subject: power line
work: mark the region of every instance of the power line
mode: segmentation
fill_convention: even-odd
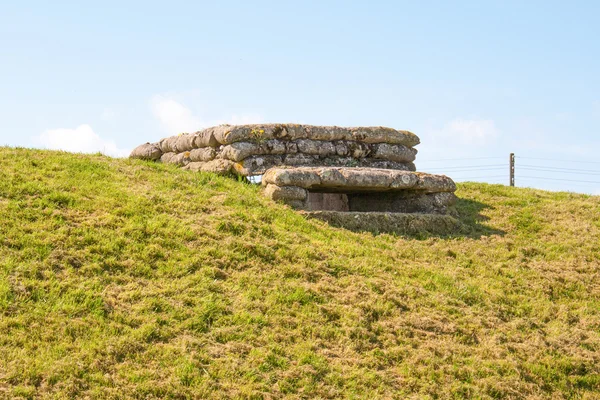
[[[447,171],[456,172],[460,170],[464,170],[468,171],[473,170],[489,170],[506,168],[508,166],[504,165],[496,165],[487,166],[483,165],[481,166],[464,166],[448,167],[444,168],[440,167],[434,168],[425,168],[428,170],[440,170]]]
[[[476,168],[472,169],[452,170],[433,170],[435,171],[429,170],[425,170],[427,171],[435,173],[456,173],[469,172],[490,171],[496,171],[504,169],[505,168],[481,168],[479,169]]]
[[[565,160],[557,159],[541,158],[531,157],[527,157],[517,156],[517,158],[521,159],[540,160],[548,161],[552,161],[556,162],[557,161],[575,163],[583,163],[596,164],[600,164],[600,162],[588,161]]]
[[[598,170],[581,169],[567,168],[548,166],[533,165],[527,164],[519,164],[520,166],[529,167],[535,167],[553,169],[562,170],[566,170],[578,172],[596,172],[600,173],[600,171]]]
[[[463,168],[471,168],[490,167],[501,167],[507,166],[504,164],[494,164],[490,165],[466,165],[460,166],[440,167],[435,167],[431,169],[444,169]]]
[[[538,179],[556,181],[580,182],[583,183],[600,184],[600,181],[595,181],[575,180],[569,179],[551,178],[543,177],[523,176],[517,176],[517,179],[525,178],[528,179]]]
[[[504,175],[497,175],[495,176],[487,176],[469,177],[463,177],[453,178],[457,180],[472,179],[487,179],[502,178],[506,178],[506,176]]]
[[[473,160],[494,159],[504,159],[504,157],[474,157],[472,158],[455,158],[445,159],[425,160],[419,160],[419,163],[435,162],[448,161],[454,161]]]
[[[461,172],[467,175],[469,172],[490,171],[498,171],[508,167],[508,164],[491,164],[471,165],[474,163],[464,163],[468,165],[454,165],[444,167],[440,166],[424,169],[428,171],[455,175],[452,177],[457,181],[483,180],[492,181],[501,178],[507,178],[509,175],[485,175],[460,177]],[[600,170],[595,169],[575,168],[533,164],[516,164],[517,171],[528,171],[560,174],[583,175],[596,177],[600,177]],[[600,185],[600,181],[561,178],[537,176],[525,176],[517,175],[516,179],[533,180],[558,181],[568,182],[575,186],[579,186]],[[473,157],[469,158],[454,158],[431,160],[419,161],[419,164],[423,163],[429,163],[451,161],[484,160],[494,160],[503,159],[506,157]],[[564,163],[600,164],[600,162],[588,161],[563,160],[538,157],[526,157],[516,156],[521,160],[537,160]]]
[[[549,172],[567,174],[588,175],[593,175],[598,176],[600,175],[600,171],[598,172],[585,172],[575,171],[565,170],[555,169],[551,169],[536,167],[521,167],[518,169],[527,170],[545,172]]]

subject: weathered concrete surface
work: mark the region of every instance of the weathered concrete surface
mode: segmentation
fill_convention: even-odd
[[[192,162],[206,162],[212,160],[216,158],[216,150],[211,147],[200,148],[194,149],[190,151],[190,155],[189,157]]]
[[[372,145],[372,156],[373,158],[386,160],[398,162],[410,162],[414,161],[416,157],[417,151],[416,149],[410,148],[402,145],[383,143]]]
[[[173,152],[176,153],[191,151],[192,149],[208,147],[215,147],[219,145],[215,138],[208,133],[200,132],[193,134],[183,134],[162,139],[157,144],[163,153]]]
[[[301,153],[307,155],[325,157],[338,157],[361,159],[368,157],[381,160],[386,160],[401,163],[410,163],[416,159],[417,150],[403,145],[389,144],[372,144],[348,141],[322,141],[307,139],[300,139],[293,141],[285,141],[277,139],[271,139],[259,142],[238,142],[223,146],[219,152],[218,157],[238,162],[252,156],[263,155],[276,155]]]
[[[340,193],[326,193],[308,192],[308,196],[306,200],[303,204],[305,210],[318,210],[341,211],[350,211],[348,197],[346,194]]]
[[[135,148],[130,154],[130,158],[135,158],[139,159],[152,161],[156,161],[160,159],[162,155],[162,151],[158,145],[149,143],[145,143]]]
[[[259,125],[240,125],[236,126],[224,125],[213,127],[191,134],[186,133],[162,139],[157,143],[147,143],[135,149],[130,157],[172,163],[185,167],[189,162],[206,162],[217,158],[230,160],[239,163],[235,169],[239,175],[252,175],[261,174],[271,167],[284,165],[295,166],[350,166],[407,170],[415,171],[414,161],[418,151],[412,147],[419,143],[419,138],[411,132],[382,127],[366,127],[348,128],[332,126],[318,126],[291,124],[261,124]]]
[[[412,235],[423,234],[437,234],[441,235],[450,234],[459,230],[461,225],[459,221],[451,216],[447,215],[423,214],[390,213],[386,212],[349,212],[327,211],[310,211],[302,213],[310,218],[314,218],[322,220],[332,225],[355,231],[364,231],[376,233],[391,233]]]
[[[216,159],[206,162],[190,162],[182,169],[186,170],[195,171],[211,172],[223,175],[228,175],[234,173],[234,164],[231,160]]]
[[[245,142],[238,142],[228,145],[222,147],[219,153],[219,157],[237,162],[254,155],[279,155],[289,153],[297,153],[297,146],[291,146],[292,142],[286,142],[275,139],[270,139],[259,143]]]
[[[169,152],[163,154],[160,159],[161,162],[164,163],[174,164],[180,166],[185,166],[191,162],[190,156],[190,152],[179,153]]]
[[[205,129],[192,134],[187,133],[162,139],[155,144],[162,153],[179,153],[189,151],[196,148],[215,147],[242,142],[270,145],[269,141],[276,141],[275,146],[281,146],[281,142],[296,141],[292,146],[299,146],[300,150],[309,154],[351,156],[357,158],[366,157],[368,152],[374,152],[381,155],[387,152],[398,153],[406,153],[399,162],[404,162],[406,157],[411,157],[411,148],[419,144],[419,139],[414,133],[383,127],[353,127],[319,126],[291,124],[255,124],[253,125],[222,125]],[[381,148],[365,146],[363,144],[385,144],[389,145]],[[271,153],[257,153],[253,149],[249,155],[262,154],[278,154],[277,152]],[[285,153],[291,153],[294,149],[286,148]],[[400,146],[397,150],[388,146]]]
[[[308,190],[295,186],[285,186],[267,185],[264,190],[264,194],[268,197],[276,201],[280,200],[287,201],[293,201],[297,200],[302,201],[306,200],[308,196]]]
[[[451,179],[443,175],[434,175],[409,171],[405,171],[373,168],[337,167],[298,167],[296,168],[271,168],[264,175],[262,180],[263,185],[272,184],[279,186],[297,186],[314,191],[350,193],[355,192],[373,192],[405,190],[410,189],[427,193],[448,192],[454,192],[457,188]]]
[[[338,166],[336,167],[348,166],[368,168],[391,169],[405,171],[414,171],[416,168],[413,163],[401,163],[384,160],[379,160],[366,158],[362,159],[358,159],[338,157],[325,157],[313,156],[300,153],[294,154],[255,156],[251,156],[235,164],[235,170],[239,175],[248,176],[264,174],[271,168],[284,166],[297,167]]]
[[[456,186],[453,180],[444,175],[429,174],[420,172],[418,175],[419,179],[415,188],[419,190],[424,190],[429,193],[442,192],[456,192]]]
[[[224,145],[244,141],[259,142],[263,140],[276,139],[288,140],[307,139],[329,141],[345,140],[369,143],[379,143],[400,144],[409,147],[413,147],[419,144],[420,140],[415,134],[408,131],[403,131],[385,127],[351,127],[321,126],[290,124],[253,124],[251,125],[223,125],[212,127],[196,133],[213,138],[219,143]]]

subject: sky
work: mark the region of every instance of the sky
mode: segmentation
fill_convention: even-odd
[[[0,1],[0,145],[59,149],[78,152],[101,152],[113,156],[126,156],[136,145],[183,132],[194,131],[221,123],[293,122],[320,125],[357,126],[385,126],[413,131],[421,138],[416,164],[419,170],[446,174],[458,181],[467,179],[507,184],[509,153],[516,153],[516,185],[600,194],[600,2],[592,1],[284,1],[105,1],[99,2],[71,1]]]

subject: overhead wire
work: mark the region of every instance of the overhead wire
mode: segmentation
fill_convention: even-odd
[[[596,181],[576,180],[569,179],[553,178],[544,177],[526,176],[517,176],[517,179],[523,179],[521,178],[530,179],[539,179],[546,180],[559,181],[578,182],[583,183],[600,184],[600,181]]]
[[[563,174],[589,175],[596,176],[600,176],[600,172],[585,172],[566,171],[555,169],[555,170],[543,168],[531,167],[520,167],[517,169],[521,170],[534,171],[545,172],[549,172]]]
[[[434,170],[422,170],[423,172],[444,173],[457,173],[468,172],[489,171],[497,171],[502,169],[504,168],[482,168],[480,169],[473,169],[453,170],[440,170],[442,171]]]
[[[520,164],[518,161],[515,166],[517,173],[515,179],[557,181],[570,182],[574,185],[584,186],[589,185],[600,184],[600,181],[551,177],[519,175],[517,171],[545,172],[545,173],[578,175],[595,176],[600,176],[600,170],[593,169],[562,167],[547,165],[540,165],[536,163],[528,163]],[[457,165],[442,167],[438,166],[426,167],[422,170],[434,172],[438,171],[453,174],[456,181],[462,181],[479,179],[486,180],[492,180],[500,178],[507,178],[507,175],[486,175],[462,177],[456,175],[463,173],[482,171],[499,171],[510,166],[507,164],[493,164],[471,165],[474,163],[466,163],[469,165]],[[553,159],[538,157],[528,157],[516,156],[515,159],[549,161],[564,163],[600,164],[600,162]],[[455,158],[419,161],[419,164],[426,163],[433,163],[449,161],[485,160],[502,159],[506,157],[473,157],[471,158]]]
[[[506,167],[506,165],[504,164],[492,164],[490,165],[472,165],[456,166],[442,167],[438,167],[428,168],[431,169],[452,169],[477,168],[498,167]]]
[[[506,178],[506,176],[504,175],[497,175],[493,176],[486,176],[468,177],[461,177],[453,178],[456,180],[475,179],[487,179],[502,178]]]
[[[516,166],[523,167],[528,167],[543,168],[555,170],[561,170],[577,172],[595,172],[600,173],[600,170],[581,169],[567,168],[560,167],[546,166],[541,165],[521,164],[516,164]]]
[[[449,158],[445,159],[425,160],[419,160],[419,163],[436,162],[449,161],[453,161],[474,160],[495,159],[503,159],[506,157],[473,157],[471,158]]]
[[[535,160],[552,161],[557,162],[555,161],[566,162],[575,163],[596,164],[600,164],[600,161],[591,161],[571,160],[553,159],[547,158],[527,157],[520,156],[516,156],[517,159],[526,159]]]

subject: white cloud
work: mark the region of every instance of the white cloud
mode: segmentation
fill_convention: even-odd
[[[193,132],[202,128],[205,124],[198,118],[193,115],[190,109],[171,98],[160,95],[154,95],[151,100],[151,105],[152,111],[155,116],[160,122],[163,127],[168,133],[173,135],[184,132]]]
[[[204,120],[194,115],[190,109],[181,103],[171,97],[162,95],[156,95],[151,98],[150,103],[153,115],[157,118],[166,133],[173,135],[184,132],[194,132],[210,126],[214,126],[227,123],[232,124],[244,124],[259,123],[263,121],[262,116],[254,114],[233,115],[226,119]]]
[[[97,135],[89,125],[83,124],[74,129],[63,128],[57,129],[45,130],[41,135],[34,137],[34,142],[38,145],[45,148],[55,150],[62,150],[70,152],[93,153],[100,152],[104,154],[116,157],[124,157],[129,154],[129,150],[122,149],[118,148],[114,141],[102,139],[99,135]]]
[[[462,143],[467,144],[483,145],[495,139],[498,135],[498,131],[493,120],[482,120],[478,119],[466,120],[461,118],[457,118],[445,125],[441,135],[450,138],[454,138],[460,140]]]

